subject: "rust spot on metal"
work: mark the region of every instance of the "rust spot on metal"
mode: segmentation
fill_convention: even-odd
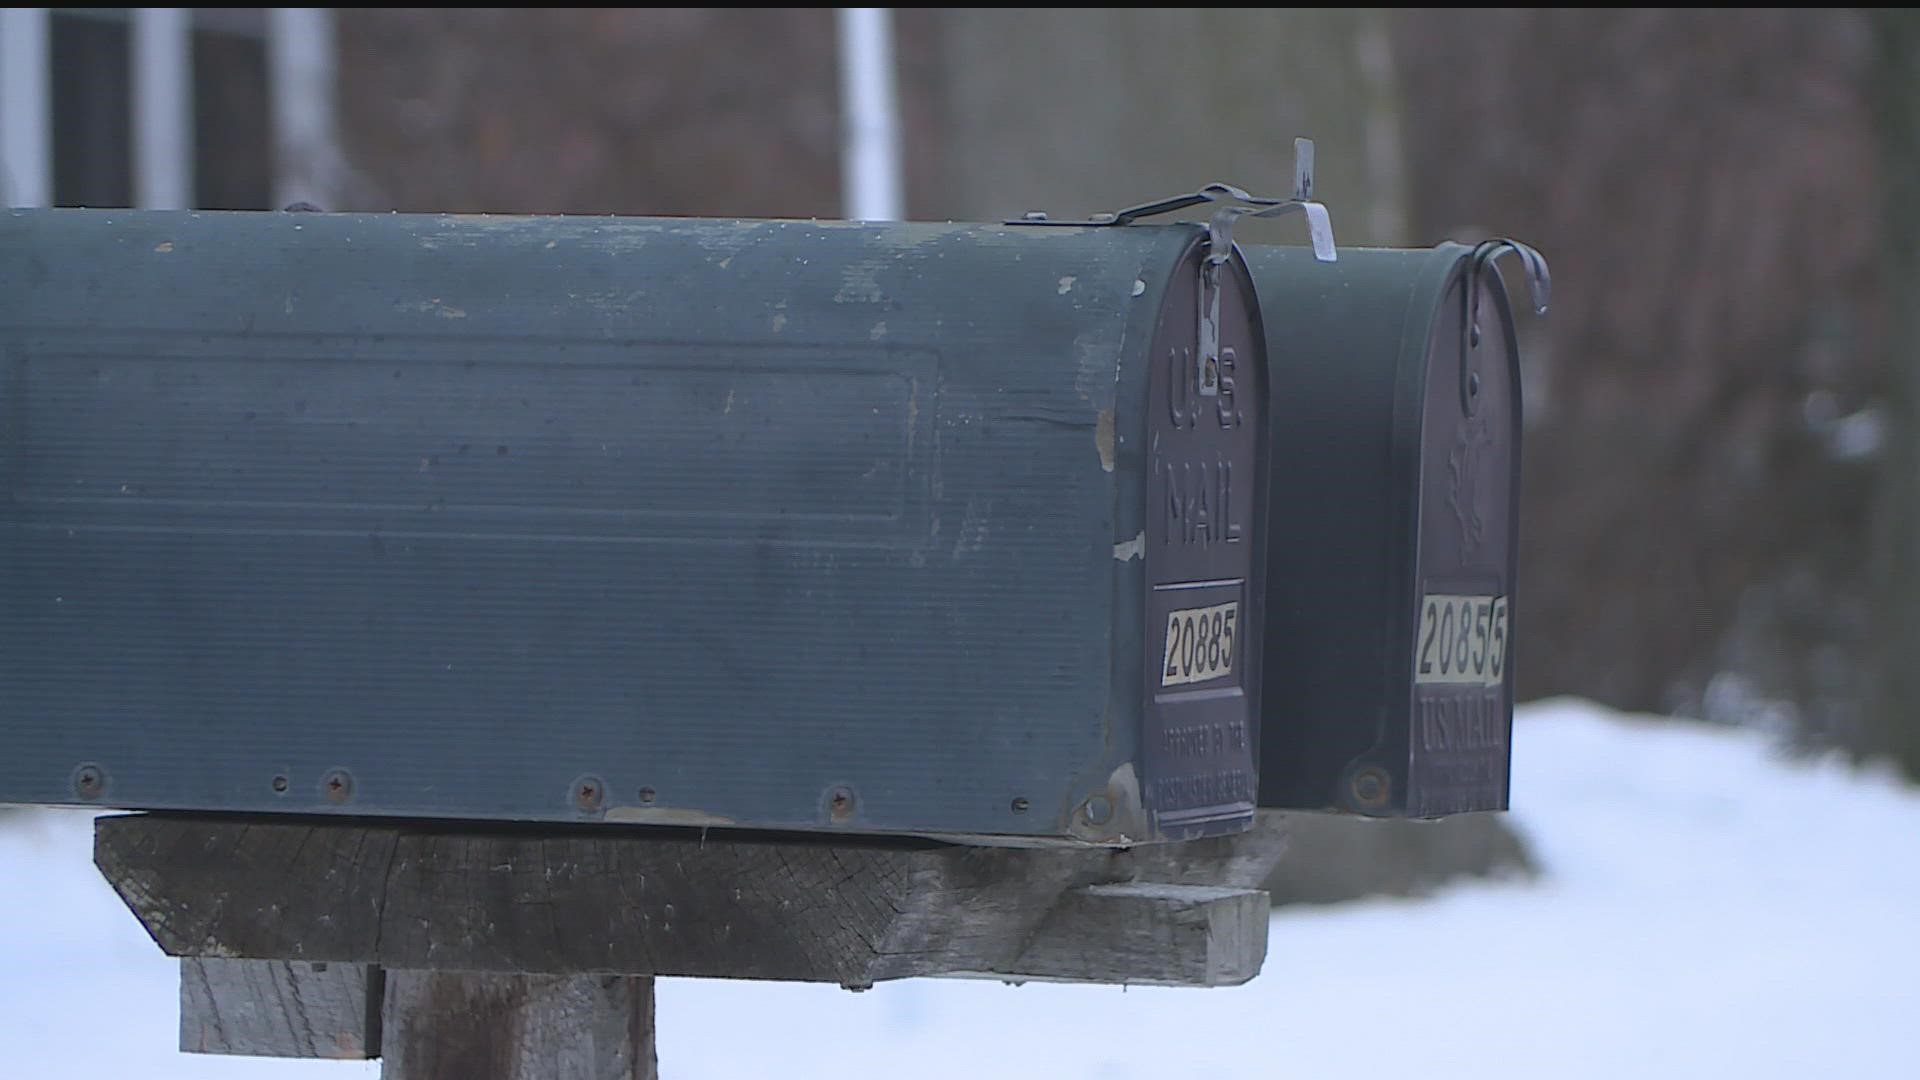
[[[1387,804],[1391,791],[1391,777],[1379,767],[1369,766],[1355,774],[1350,785],[1351,794],[1356,806],[1363,810],[1379,810]]]
[[[321,788],[324,796],[330,803],[343,804],[351,798],[353,787],[352,777],[345,769],[332,769],[322,777]]]
[[[106,774],[104,768],[92,763],[83,763],[74,770],[72,781],[73,789],[79,797],[90,800],[98,798],[104,793],[106,785]]]
[[[597,810],[602,804],[605,794],[605,784],[597,777],[589,775],[576,779],[571,786],[571,797],[576,808],[583,811]]]

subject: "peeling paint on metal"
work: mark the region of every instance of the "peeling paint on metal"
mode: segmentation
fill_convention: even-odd
[[[1102,400],[1112,400],[1108,395],[1115,380],[1114,373],[1119,363],[1120,345],[1124,344],[1124,337],[1117,341],[1114,337],[1098,331],[1088,330],[1076,335],[1073,345],[1075,360],[1074,386],[1077,394],[1084,401],[1094,402],[1096,392],[1102,393]]]
[[[1116,561],[1125,562],[1144,558],[1145,540],[1144,530],[1131,540],[1114,544],[1114,557]]]
[[[837,303],[862,302],[877,302],[885,299],[876,277],[882,265],[874,260],[850,264],[843,272],[841,286],[832,299]]]
[[[445,304],[439,297],[413,304],[414,309],[424,313],[431,313],[447,319],[462,319],[467,317],[467,313],[463,309]]]
[[[1115,417],[1112,409],[1101,409],[1097,415],[1095,429],[1095,442],[1103,471],[1110,473],[1114,472],[1116,460],[1116,440]]]
[[[989,530],[990,502],[983,506],[975,500],[969,499],[952,553],[954,559],[958,559],[968,552],[977,552],[983,549]]]
[[[1134,838],[1150,834],[1137,772],[1132,762],[1125,762],[1110,774],[1104,790],[1092,793],[1104,795],[1113,809],[1110,817],[1105,823],[1095,824],[1077,814],[1073,815],[1069,829],[1077,838],[1096,843],[1122,845],[1132,844]]]
[[[174,244],[170,241],[159,243],[154,249],[155,252],[163,254],[170,253],[174,250]]]
[[[736,824],[735,819],[699,810],[643,806],[619,806],[608,809],[603,816],[608,822],[660,825],[693,826],[730,826]]]
[[[1059,295],[1065,295],[1069,293],[1077,280],[1076,276],[1069,275],[1060,278],[1057,291]]]
[[[1131,294],[1134,297],[1142,296],[1146,290],[1146,284],[1144,280],[1136,279],[1133,284]]]
[[[887,327],[885,321],[881,321],[876,323],[870,332],[869,339],[876,342],[880,341],[885,338],[887,331]]]

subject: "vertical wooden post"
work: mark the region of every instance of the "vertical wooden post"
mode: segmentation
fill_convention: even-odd
[[[388,973],[382,1022],[383,1080],[658,1080],[654,1030],[654,979],[628,976],[547,976],[397,971]]]

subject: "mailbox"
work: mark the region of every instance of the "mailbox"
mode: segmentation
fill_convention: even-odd
[[[1259,802],[1267,807],[1335,810],[1381,816],[1431,817],[1507,807],[1516,615],[1515,566],[1521,427],[1518,350],[1508,298],[1493,258],[1517,251],[1543,311],[1548,281],[1544,260],[1525,246],[1499,240],[1473,248],[1448,243],[1432,250],[1347,250],[1327,266],[1292,248],[1248,248],[1269,341],[1272,440],[1266,652]]]
[[[1239,831],[1251,818],[1265,584],[1266,339],[1245,263],[1191,223],[1102,228],[757,221],[42,210],[8,212],[0,229],[1,463],[10,497],[0,510],[0,801],[259,813],[709,826],[926,835],[1005,843],[1129,843]]]

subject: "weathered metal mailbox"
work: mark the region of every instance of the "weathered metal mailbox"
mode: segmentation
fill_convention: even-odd
[[[305,814],[735,826],[1113,844],[1237,831],[1252,815],[1265,559],[1266,335],[1239,255],[1208,260],[1208,230],[1191,224],[1106,228],[367,215],[14,211],[0,221],[0,458],[9,496],[0,512],[0,801]],[[1446,587],[1486,595],[1498,584],[1470,575]],[[1219,363],[1195,363],[1203,328]]]
[[[1509,777],[1520,424],[1518,349],[1508,296],[1491,260],[1508,250],[1519,253],[1542,311],[1548,282],[1544,260],[1525,246],[1499,240],[1473,248],[1453,244],[1417,251],[1347,249],[1335,265],[1321,265],[1296,248],[1247,248],[1269,339],[1272,447],[1269,493],[1267,679],[1260,761],[1260,804],[1272,807],[1340,810],[1380,816],[1430,817],[1507,807]]]

